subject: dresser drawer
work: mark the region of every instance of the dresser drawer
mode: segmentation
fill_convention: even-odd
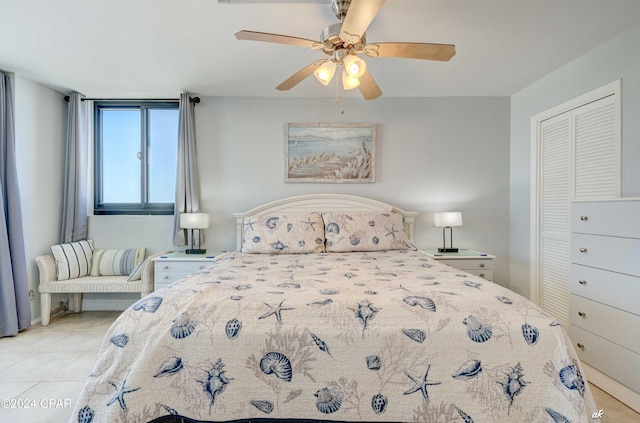
[[[573,233],[571,241],[571,259],[572,263],[580,264],[631,275],[640,276],[640,239],[613,237],[579,234]]]
[[[634,238],[640,238],[640,201],[634,200],[626,201],[586,202],[575,202],[572,204],[571,221],[572,232]]]
[[[573,342],[578,355],[581,360],[606,374],[635,391],[640,393],[640,355],[580,328],[574,325],[569,325],[569,335]]]
[[[438,259],[439,263],[443,263],[460,270],[486,269],[488,270],[493,269],[493,265],[492,260],[486,259],[487,260],[479,259]]]
[[[640,354],[640,335],[638,337],[640,325],[640,316],[633,314],[572,294],[569,299],[570,305],[570,323],[635,352]]]
[[[570,288],[570,292],[579,296],[600,302],[635,314],[640,315],[640,277],[632,276],[576,264],[571,264]]]

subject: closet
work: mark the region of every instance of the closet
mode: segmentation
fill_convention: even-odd
[[[531,118],[535,150],[533,167],[532,208],[532,299],[568,329],[569,313],[570,221],[571,205],[573,200],[601,200],[618,198],[620,194],[621,163],[620,146],[620,80]]]

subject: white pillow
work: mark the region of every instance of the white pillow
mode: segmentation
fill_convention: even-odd
[[[57,280],[67,280],[86,276],[90,274],[94,246],[93,245],[93,240],[84,240],[70,243],[51,246],[51,251],[56,262],[57,272]]]

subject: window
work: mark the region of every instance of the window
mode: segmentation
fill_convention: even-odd
[[[94,214],[173,214],[174,208],[176,165],[178,137],[178,102],[134,102],[96,101],[94,106],[95,138]]]

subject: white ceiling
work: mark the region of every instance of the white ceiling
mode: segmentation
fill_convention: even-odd
[[[0,0],[0,69],[16,73],[64,92],[75,91],[98,98],[175,97],[185,90],[201,96],[334,97],[336,90],[333,84],[324,88],[311,76],[288,92],[275,91],[275,86],[306,65],[326,56],[321,52],[288,45],[236,40],[234,34],[241,29],[282,34],[318,40],[323,27],[338,21],[326,2],[281,2],[255,0],[251,3],[228,4],[211,0]],[[640,22],[640,0],[388,0],[367,31],[368,42],[397,41],[447,43],[455,44],[457,53],[450,62],[436,62],[411,59],[365,57],[370,71],[386,97],[481,96],[509,96],[610,38]],[[360,96],[356,90],[340,96]]]

